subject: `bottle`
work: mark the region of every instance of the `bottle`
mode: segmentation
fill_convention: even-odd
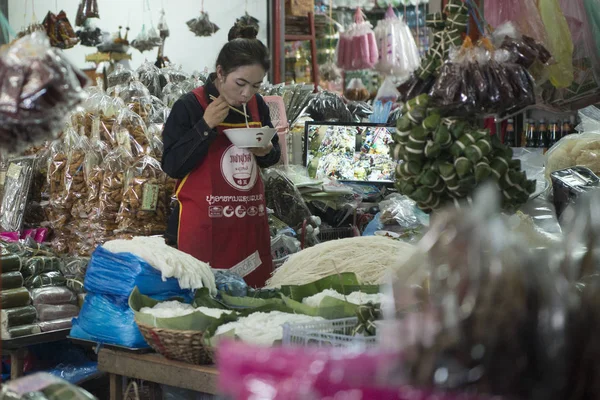
[[[575,117],[574,115],[570,117],[571,130],[571,134],[575,134],[578,133],[576,129],[576,115]]]
[[[565,120],[562,121],[561,130],[561,138],[571,134],[571,125],[569,121],[565,119]]]
[[[561,139],[561,131],[560,129],[557,121],[551,121],[549,126],[548,133],[550,143],[549,144],[548,148],[550,148],[551,147]]]
[[[545,120],[546,119],[541,119],[538,131],[538,139],[537,146],[534,147],[544,148],[547,149],[549,144],[549,137],[547,127]]]
[[[533,120],[529,120],[526,141],[526,147],[531,147],[529,148],[537,147],[537,131],[535,123]]]
[[[504,144],[507,146],[512,147],[516,147],[516,141],[514,125],[514,121],[513,119],[509,119],[507,125],[506,131],[504,139]]]
[[[529,127],[529,120],[525,119],[524,120],[524,126],[520,136],[520,141],[519,143],[520,147],[527,147],[527,135]]]

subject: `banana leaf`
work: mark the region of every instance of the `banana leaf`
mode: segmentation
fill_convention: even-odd
[[[231,296],[223,292],[220,292],[220,295],[224,304],[229,307],[233,309],[240,310],[252,310],[271,305],[279,306],[283,306],[285,305],[283,301],[280,296],[276,298],[271,298],[265,299],[257,297],[239,297]]]
[[[198,307],[204,307],[220,309],[230,309],[225,304],[217,300],[211,296],[208,288],[201,288],[196,291],[195,296],[192,305],[197,308]]]
[[[133,310],[135,320],[140,323],[150,326],[167,329],[201,331],[205,331],[217,322],[217,318],[211,317],[204,314],[199,311],[196,311],[184,316],[169,318],[158,318],[152,315],[139,312],[142,307],[153,307],[160,302],[140,293],[136,286],[129,297],[129,307]]]
[[[303,303],[284,296],[283,300],[286,305],[297,313],[312,316],[318,316],[327,319],[335,319],[355,317],[359,306],[336,298],[327,296],[323,298],[319,306],[320,307],[312,307]]]
[[[347,295],[357,291],[361,291],[368,294],[374,294],[379,293],[379,285],[361,285],[357,277],[354,273],[342,273],[340,274],[332,275],[304,285],[288,285],[282,286],[280,290],[282,294],[300,303],[304,298],[309,297],[328,289],[332,289],[342,294]]]

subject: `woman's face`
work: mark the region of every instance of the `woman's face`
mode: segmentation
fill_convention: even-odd
[[[221,66],[217,66],[217,78],[218,82],[217,87],[220,93],[230,105],[238,107],[250,100],[259,90],[266,73],[262,66],[257,64],[253,65],[243,66],[232,71],[225,77]]]

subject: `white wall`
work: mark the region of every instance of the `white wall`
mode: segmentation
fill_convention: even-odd
[[[186,72],[200,71],[207,67],[212,71],[219,51],[227,41],[227,34],[237,18],[244,15],[246,4],[248,13],[260,21],[259,39],[267,45],[267,0],[204,0],[204,8],[212,21],[221,28],[216,34],[210,37],[197,37],[190,31],[186,23],[189,19],[196,18],[200,12],[202,0],[102,0],[97,0],[100,14],[99,26],[103,31],[116,32],[119,25],[130,27],[128,40],[133,41],[144,23],[148,29],[150,22],[150,15],[146,12],[145,21],[142,5],[144,1],[149,1],[152,19],[156,27],[163,3],[171,36],[166,40],[165,53],[173,63],[180,64]],[[80,0],[33,0],[36,17],[41,22],[48,11],[57,12],[64,9],[70,21],[74,25],[77,8]],[[9,0],[9,22],[16,32],[31,22],[31,0]],[[80,68],[94,68],[94,63],[85,63],[85,55],[94,53],[97,49],[78,45],[64,52],[68,58]],[[136,69],[145,59],[155,62],[157,50],[141,53],[132,47],[129,52],[132,56],[131,66]],[[28,17],[23,16],[27,9]]]

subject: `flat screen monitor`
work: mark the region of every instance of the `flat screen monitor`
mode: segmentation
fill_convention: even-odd
[[[388,126],[375,124],[352,124],[321,122],[306,122],[304,140],[304,163],[311,177],[319,179],[330,177],[342,181],[378,183],[393,183],[397,163],[391,158],[391,150],[393,146],[393,138],[396,128]]]

